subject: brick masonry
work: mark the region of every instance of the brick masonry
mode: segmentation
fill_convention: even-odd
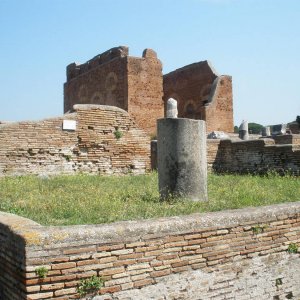
[[[290,133],[296,134],[300,134],[300,124],[299,124],[295,121],[296,122],[292,122],[288,124],[289,130],[292,132]]]
[[[128,111],[140,128],[153,135],[156,133],[156,119],[163,117],[163,102],[162,65],[155,52],[150,49],[145,49],[141,58],[129,56],[128,48],[124,46],[120,46],[109,50],[97,56],[83,64],[72,63],[67,68],[67,81],[64,86],[64,112],[71,111],[74,104],[97,104],[115,106]]]
[[[140,128],[144,129],[150,135],[156,135],[156,120],[164,116],[164,104],[171,96],[178,101],[179,117],[184,117],[205,120],[207,124],[207,131],[220,130],[233,133],[232,77],[225,75],[219,76],[208,61],[204,61],[188,65],[162,76],[162,65],[155,52],[151,49],[145,49],[141,58],[129,56],[128,47],[120,46],[107,51],[82,64],[73,63],[67,66],[67,81],[64,85],[64,112],[71,111],[74,104],[96,104],[116,106],[129,112]]]
[[[233,107],[232,84],[232,77],[225,75],[219,76],[208,61],[203,61],[197,63],[191,64],[164,75],[163,80],[164,97],[165,107],[167,101],[170,97],[175,98],[178,102],[178,117],[187,118],[206,120],[207,132],[218,131],[233,132]]]
[[[142,130],[138,128],[126,111],[116,107],[93,105],[76,105],[74,113],[66,114],[62,117],[49,119],[37,122],[29,121],[4,124],[0,125],[0,175],[44,174],[50,175],[61,174],[74,174],[80,172],[96,174],[105,174],[128,173],[141,174],[150,168],[150,143],[148,135]],[[63,120],[72,120],[76,121],[77,126],[75,131],[66,130],[62,129]],[[116,132],[121,134],[120,138],[116,138]]]
[[[208,168],[211,170],[238,173],[265,173],[269,171],[276,171],[280,173],[290,172],[296,175],[300,175],[300,135],[283,135],[272,138],[268,138],[244,141],[222,140],[207,140],[207,150]]]
[[[295,175],[300,175],[300,135],[294,134],[289,135],[274,136],[276,137],[270,138],[259,139],[257,136],[256,139],[245,141],[234,139],[229,140],[207,139],[207,155],[208,171],[239,173],[265,173],[271,171],[275,171],[281,173],[292,173]],[[157,140],[151,142],[151,168],[155,170],[157,169]]]
[[[150,165],[154,166],[154,156],[151,164],[150,159],[150,141],[147,133],[140,129],[126,112],[116,107],[93,105],[75,105],[76,112],[59,117],[36,122],[30,121],[0,124],[0,176],[9,175],[41,174],[48,175],[84,173],[99,174],[124,174],[129,173],[140,174],[150,169]],[[263,173],[272,170],[282,172],[291,171],[296,175],[300,175],[300,134],[278,136],[271,138],[260,139],[245,141],[207,139],[207,158],[209,170],[243,173]],[[63,131],[62,126],[63,120],[73,120],[77,122],[77,127],[75,131]],[[115,136],[116,131],[120,131],[122,136],[119,140]]]
[[[127,221],[110,224],[56,227],[45,227],[26,219],[5,213],[0,213],[0,241],[2,246],[0,250],[0,282],[1,300],[44,299],[76,299],[76,287],[80,279],[96,275],[105,279],[105,284],[99,291],[99,295],[94,299],[134,299],[138,300],[149,299],[299,299],[300,295],[299,253],[287,253],[290,243],[300,244],[300,202],[257,208],[248,208],[237,210],[140,221]],[[34,270],[43,265],[50,271],[45,279],[38,278]]]

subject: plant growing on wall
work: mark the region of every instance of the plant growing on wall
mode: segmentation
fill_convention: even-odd
[[[48,269],[46,267],[42,266],[41,267],[37,267],[35,270],[36,275],[40,278],[46,278],[48,273]]]
[[[119,140],[123,135],[123,133],[118,129],[116,129],[114,133],[116,139]]]
[[[71,159],[71,155],[65,155],[66,160],[69,162]]]
[[[256,225],[251,228],[253,233],[255,234],[259,234],[264,232],[267,227],[267,225],[258,225],[260,224]]]
[[[298,245],[296,243],[293,243],[289,244],[289,245],[287,250],[289,254],[290,252],[291,254],[293,253],[297,253],[298,251]]]
[[[86,279],[82,279],[79,283],[77,287],[77,292],[80,296],[84,296],[88,294],[97,292],[102,286],[103,286],[104,282],[103,278],[93,275],[92,277]]]

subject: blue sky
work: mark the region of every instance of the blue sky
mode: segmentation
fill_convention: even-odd
[[[63,114],[63,84],[66,80],[65,69],[70,62],[83,62],[110,48],[121,45],[129,45],[130,55],[140,56],[145,48],[153,48],[163,63],[164,73],[197,61],[210,60],[220,74],[233,75],[234,108],[234,117],[236,126],[244,119],[265,125],[293,121],[300,112],[300,97],[298,71],[300,67],[300,0],[294,0],[126,0],[0,0],[0,120],[36,120]]]

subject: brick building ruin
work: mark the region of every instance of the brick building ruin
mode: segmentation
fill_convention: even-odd
[[[149,49],[144,50],[142,58],[128,56],[128,47],[121,46],[109,50],[97,56],[83,64],[71,63],[67,68],[67,81],[64,86],[64,112],[72,111],[74,104],[97,104],[115,106],[125,110],[133,117],[139,127],[140,127],[150,134],[156,133],[156,120],[163,117],[163,102],[162,98],[163,94],[162,64],[153,50]]]
[[[200,62],[175,71],[164,76],[162,74],[162,65],[155,52],[150,49],[144,49],[142,57],[132,57],[128,55],[128,47],[120,46],[107,51],[82,64],[73,63],[67,66],[67,80],[64,86],[64,116],[33,122],[17,122],[0,124],[0,176],[11,175],[36,174],[72,174],[78,172],[100,174],[133,173],[138,174],[143,173],[150,169],[150,136],[156,133],[156,120],[164,117],[164,100],[172,96],[178,99],[180,117],[186,117],[205,120],[209,123],[208,130],[216,130],[233,131],[231,78],[227,76],[218,76],[208,62]],[[76,124],[72,130],[65,130],[63,123],[72,121]],[[122,135],[120,139],[115,137],[116,132]]]
[[[144,173],[150,169],[150,136],[156,133],[156,120],[164,116],[164,104],[171,96],[178,101],[179,117],[206,120],[207,132],[216,131],[233,132],[232,79],[227,75],[218,75],[208,61],[197,62],[174,71],[162,76],[162,65],[155,52],[150,49],[145,49],[141,58],[128,56],[128,47],[117,47],[107,51],[82,64],[71,63],[67,68],[67,81],[64,86],[64,116],[35,122],[0,122],[0,176],[34,174],[73,174],[79,172],[97,174]],[[245,141],[235,140],[208,140],[207,154],[208,168],[212,170],[231,172],[280,171],[287,171],[300,175],[300,134]],[[72,130],[64,130],[63,123],[71,120],[76,124]],[[299,124],[297,123],[292,133],[299,133]]]
[[[79,104],[74,106],[74,112],[66,114],[61,117],[47,119],[39,121],[27,121],[4,124],[0,124],[0,176],[11,175],[42,174],[52,175],[81,173],[98,174],[122,174],[126,173],[139,174],[145,173],[150,167],[150,151],[149,138],[144,131],[137,127],[135,123],[126,111],[116,107],[96,105],[83,105]],[[74,128],[63,126],[68,122],[74,124]]]
[[[154,134],[156,130],[156,119],[164,117],[164,103],[168,98],[173,97],[178,101],[179,117],[205,120],[207,124],[207,131],[219,130],[227,132],[233,132],[232,80],[230,76],[219,76],[207,61],[200,62],[186,66],[163,76],[162,71],[162,65],[155,52],[150,49],[145,49],[141,58],[129,56],[128,47],[120,46],[109,50],[82,64],[71,63],[67,68],[67,81],[64,86],[64,112],[72,111],[73,104],[96,104],[116,106],[125,110],[131,115],[140,127],[150,134]]]
[[[164,96],[163,98],[165,103],[170,97],[175,98],[178,102],[178,117],[185,118],[197,119],[206,121],[207,132],[218,131],[233,132],[233,117],[232,84],[232,80],[231,76],[225,75],[219,76],[208,61],[204,61],[192,64],[176,70],[163,76],[163,86]]]

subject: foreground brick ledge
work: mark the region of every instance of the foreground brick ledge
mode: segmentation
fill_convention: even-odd
[[[189,215],[133,221],[122,221],[108,224],[86,225],[60,226],[43,226],[31,220],[8,213],[0,212],[0,225],[8,227],[16,234],[24,238],[26,245],[31,246],[46,246],[57,243],[66,243],[70,245],[74,242],[77,244],[80,242],[88,244],[99,243],[123,242],[138,241],[142,239],[153,238],[157,238],[168,235],[183,234],[187,232],[193,232],[206,231],[221,228],[229,228],[247,224],[254,224],[274,221],[287,218],[296,214],[300,214],[300,201],[274,205],[257,207],[248,207],[241,209],[204,213],[198,213]]]
[[[0,212],[0,300],[71,299],[77,298],[76,287],[81,279],[95,275],[105,278],[104,286],[99,290],[98,300],[111,299],[121,300],[130,299],[148,300],[177,295],[186,300],[195,299],[199,294],[205,299],[211,299],[217,295],[224,299],[224,293],[239,299],[268,299],[275,297],[285,299],[292,296],[298,299],[300,295],[300,275],[294,271],[300,269],[300,253],[288,253],[289,246],[300,242],[300,201],[263,207],[241,209],[146,220],[117,222],[109,224],[65,226],[43,226],[33,221],[11,214]],[[39,267],[47,268],[48,274],[46,278],[40,278],[36,272]],[[274,289],[277,282],[282,282],[279,288]]]

